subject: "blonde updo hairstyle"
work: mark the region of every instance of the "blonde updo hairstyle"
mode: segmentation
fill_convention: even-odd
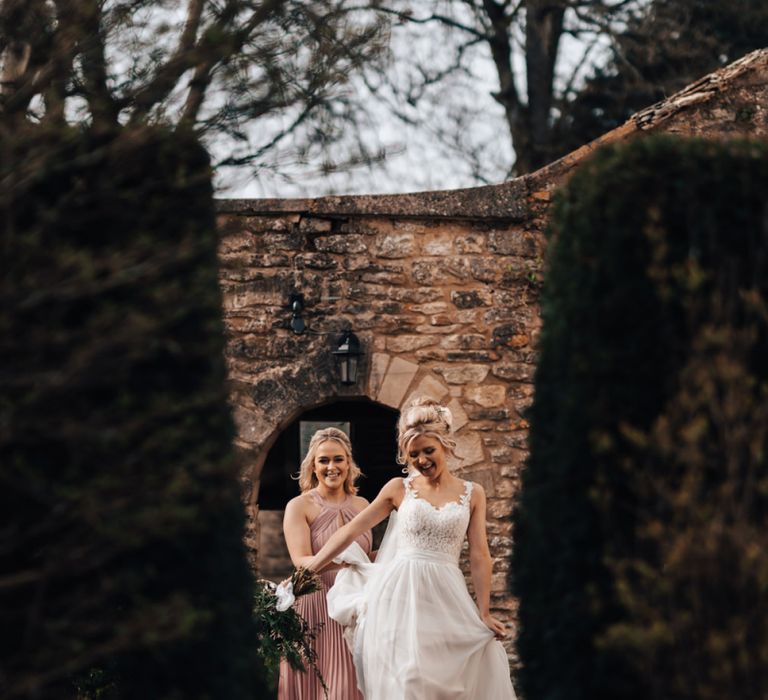
[[[315,460],[316,453],[320,445],[328,441],[338,442],[345,451],[349,465],[349,470],[343,486],[346,493],[351,494],[357,494],[355,482],[362,473],[360,469],[353,459],[351,442],[346,433],[339,429],[331,427],[316,431],[311,438],[308,448],[307,454],[301,463],[298,476],[299,487],[302,493],[310,490],[318,485],[318,479],[314,472]]]
[[[455,457],[456,442],[451,438],[452,430],[452,415],[449,409],[441,405],[433,399],[428,397],[417,397],[401,413],[398,423],[398,429],[397,444],[398,448],[397,459],[398,464],[405,465],[407,461],[408,446],[414,438],[422,435],[432,437],[438,440],[449,455]]]

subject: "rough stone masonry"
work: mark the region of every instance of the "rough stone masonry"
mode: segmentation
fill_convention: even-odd
[[[310,200],[220,200],[221,272],[232,405],[237,425],[236,443],[242,462],[243,497],[249,520],[248,544],[254,566],[258,567],[258,482],[267,451],[283,428],[304,411],[337,398],[362,397],[398,409],[413,395],[426,394],[448,403],[456,419],[460,475],[482,484],[488,495],[488,533],[493,560],[492,605],[494,614],[515,625],[515,602],[509,592],[508,571],[513,542],[511,515],[527,454],[525,409],[532,403],[539,318],[539,291],[544,273],[545,231],[552,193],[598,146],[660,131],[713,138],[768,136],[768,50],[759,51],[705,78],[667,100],[637,114],[620,128],[533,174],[495,186],[463,190],[387,196],[328,197]],[[361,376],[356,386],[344,387],[338,381],[330,349],[342,328],[352,328],[365,346]],[[290,328],[290,294],[302,294],[308,332],[296,336]]]

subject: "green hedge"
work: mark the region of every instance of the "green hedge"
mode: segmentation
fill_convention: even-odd
[[[215,220],[207,154],[192,136],[147,129],[103,135],[38,127],[0,139],[3,282],[0,309],[0,645],[0,695],[7,698],[74,697],[74,687],[118,687],[118,698],[252,698],[256,643],[251,610],[253,583],[242,545],[244,518],[231,446],[233,427],[226,396]]]
[[[655,138],[601,151],[577,173],[559,197],[555,206],[542,308],[544,324],[531,420],[530,455],[515,521],[514,589],[520,598],[520,685],[526,700],[675,699],[765,698],[768,694],[768,168],[768,148],[752,143],[723,144]]]

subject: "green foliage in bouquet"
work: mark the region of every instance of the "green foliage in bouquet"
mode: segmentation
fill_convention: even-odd
[[[520,684],[528,700],[635,700],[762,700],[768,696],[768,198],[768,150],[764,144],[703,142],[656,138],[601,151],[575,175],[556,202],[542,303],[544,323],[531,419],[530,455],[515,519],[514,587],[520,599]]]
[[[277,602],[272,581],[257,581],[254,599],[254,612],[259,640],[259,653],[260,661],[269,677],[277,677],[280,661],[286,659],[293,669],[315,673],[327,695],[327,687],[317,665],[317,654],[313,644],[318,630],[311,628],[309,624],[291,607],[283,611],[277,610]],[[293,572],[291,579],[295,598],[317,591],[320,586],[319,577],[302,567]]]

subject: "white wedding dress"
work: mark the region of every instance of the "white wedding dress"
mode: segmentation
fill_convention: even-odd
[[[412,475],[403,480],[405,492],[399,510],[390,516],[390,524],[375,564],[369,564],[364,554],[352,547],[339,557],[352,565],[340,572],[328,595],[329,614],[346,628],[347,639],[352,649],[360,689],[366,700],[509,700],[515,698],[505,650],[482,620],[468,591],[458,560],[469,522],[472,482],[465,481],[465,491],[460,500],[437,508],[419,497],[411,485]]]

